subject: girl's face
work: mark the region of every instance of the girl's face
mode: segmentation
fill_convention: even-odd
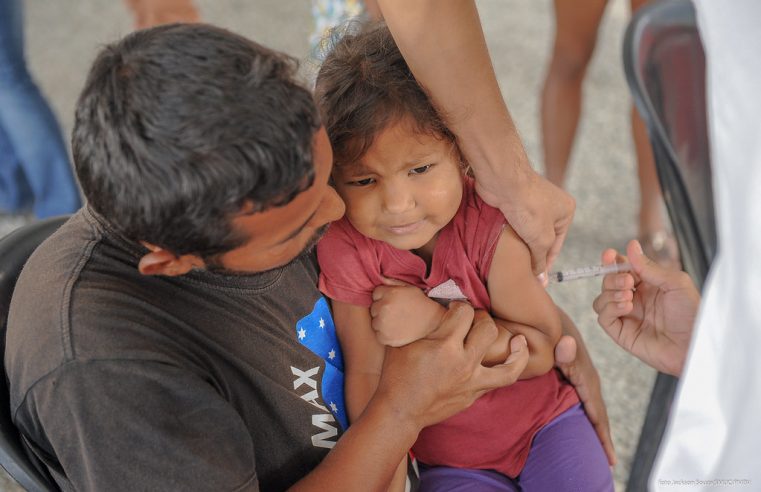
[[[411,250],[423,249],[431,251],[438,233],[456,214],[462,198],[462,174],[458,152],[454,144],[446,140],[417,132],[409,121],[403,120],[388,127],[377,136],[372,145],[360,161],[334,168],[333,176],[336,189],[346,204],[346,216],[356,229],[365,236],[388,243],[398,249]]]

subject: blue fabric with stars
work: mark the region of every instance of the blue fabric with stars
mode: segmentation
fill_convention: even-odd
[[[296,328],[296,333],[298,341],[325,361],[325,368],[321,384],[321,393],[323,401],[328,407],[344,430],[348,428],[348,421],[344,399],[344,368],[342,355],[336,333],[335,327],[327,301],[324,297],[320,297],[316,303],[313,310],[310,314],[298,321]]]

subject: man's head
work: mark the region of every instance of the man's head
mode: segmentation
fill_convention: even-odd
[[[300,236],[272,244],[266,239],[280,240],[278,226],[289,230],[304,224],[300,214],[281,214],[311,190],[310,206],[318,203],[304,229],[311,232],[323,225],[315,222],[336,214],[336,205],[320,174],[320,161],[330,172],[331,156],[310,92],[294,81],[296,61],[223,29],[201,24],[177,24],[137,32],[105,48],[95,60],[78,103],[72,146],[79,181],[90,206],[124,235],[165,256],[140,267],[146,273],[184,273],[189,264],[166,270],[168,257],[189,258],[192,265],[207,264],[244,271],[263,270],[286,262],[297,255],[290,250],[311,240]],[[253,243],[251,254],[261,253],[274,261],[229,265],[224,257]],[[318,211],[323,197],[329,200],[334,212],[327,214]],[[269,254],[275,246],[288,254]],[[302,221],[291,225],[285,220]]]

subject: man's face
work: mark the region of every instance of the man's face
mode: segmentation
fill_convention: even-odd
[[[325,129],[321,127],[315,134],[313,141],[313,160],[315,168],[315,178],[312,185],[298,195],[286,205],[251,214],[243,214],[232,219],[234,229],[250,239],[243,245],[217,257],[214,266],[232,273],[252,273],[264,271],[285,265],[296,257],[307,248],[313,246],[324,230],[327,224],[342,217],[345,209],[343,202],[336,192],[328,183],[332,167],[333,154]]]

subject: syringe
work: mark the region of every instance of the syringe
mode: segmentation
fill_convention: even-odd
[[[549,279],[549,283],[560,283],[585,278],[589,278],[604,275],[611,273],[618,273],[631,271],[631,265],[628,263],[616,263],[608,265],[597,265],[561,271],[552,272],[548,274]]]

